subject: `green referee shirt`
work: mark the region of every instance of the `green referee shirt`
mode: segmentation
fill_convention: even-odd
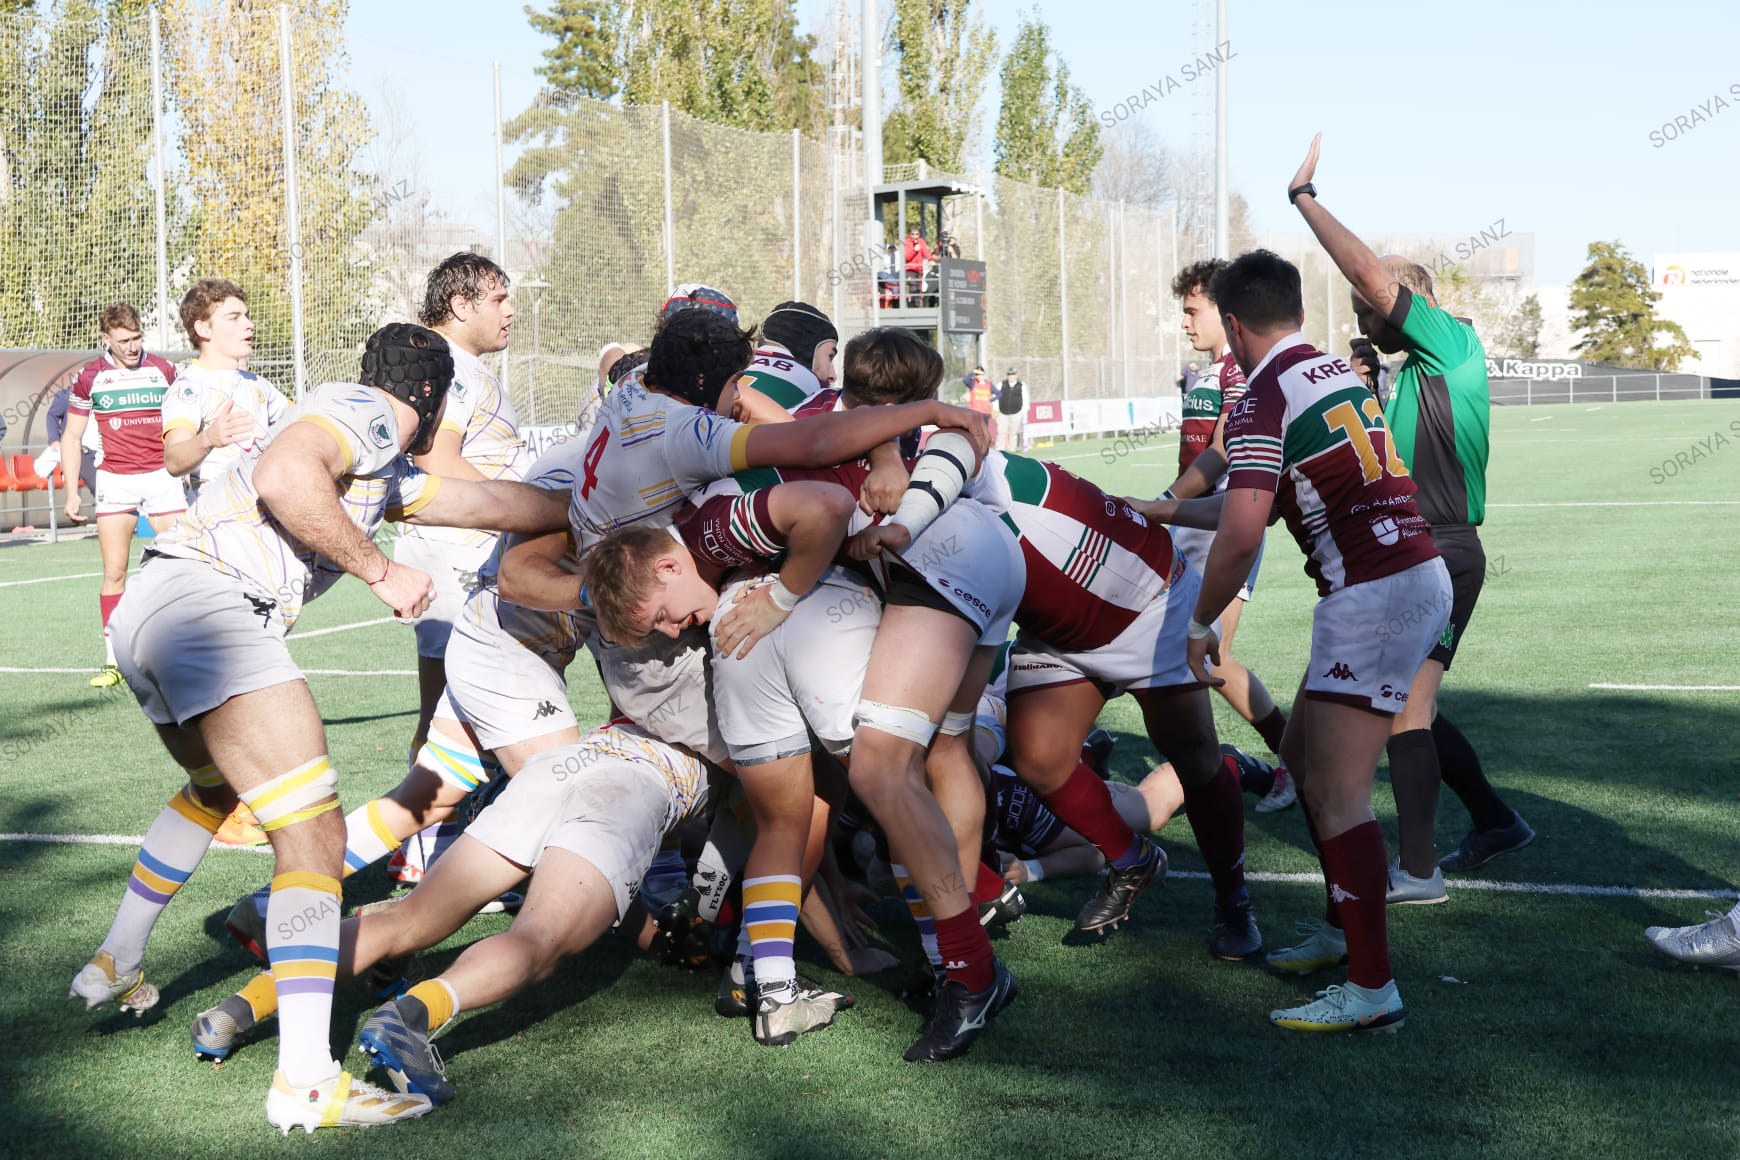
[[[1489,455],[1490,392],[1484,348],[1471,327],[1402,286],[1388,321],[1401,335],[1408,355],[1394,381],[1385,416],[1394,445],[1411,473],[1418,490],[1418,510],[1433,526],[1476,525],[1483,523],[1486,494],[1485,474]]]

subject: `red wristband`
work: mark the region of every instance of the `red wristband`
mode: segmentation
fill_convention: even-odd
[[[391,563],[390,559],[387,560],[381,576],[371,581],[366,581],[367,585],[371,587],[385,580],[390,571]]]

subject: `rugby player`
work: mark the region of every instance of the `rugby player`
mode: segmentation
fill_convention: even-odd
[[[1215,276],[1210,290],[1249,388],[1226,422],[1229,474],[1216,536],[1188,628],[1190,669],[1213,684],[1210,664],[1219,660],[1213,619],[1235,598],[1277,509],[1307,557],[1305,571],[1318,585],[1309,664],[1283,742],[1283,758],[1299,785],[1308,824],[1322,861],[1334,926],[1321,926],[1300,946],[1270,953],[1271,965],[1304,971],[1348,957],[1348,982],[1327,988],[1313,1003],[1270,1013],[1272,1022],[1287,1029],[1318,1032],[1395,1029],[1405,1016],[1388,957],[1385,900],[1387,870],[1384,837],[1369,804],[1376,764],[1400,704],[1394,695],[1409,686],[1448,618],[1451,582],[1414,502],[1415,485],[1392,448],[1379,406],[1344,360],[1316,351],[1304,340],[1301,284],[1297,268],[1267,250],[1244,253]],[[1394,633],[1382,628],[1405,610],[1411,615]]]
[[[1387,750],[1396,801],[1400,849],[1390,897],[1398,903],[1446,902],[1442,871],[1469,871],[1534,841],[1533,828],[1499,798],[1468,738],[1439,710],[1438,691],[1469,623],[1485,579],[1486,559],[1477,529],[1484,519],[1490,402],[1485,352],[1473,329],[1436,304],[1428,271],[1396,255],[1381,259],[1319,203],[1312,180],[1320,149],[1320,133],[1289,188],[1291,200],[1352,287],[1353,307],[1361,333],[1384,353],[1407,352],[1383,414],[1398,454],[1413,474],[1420,514],[1430,523],[1434,542],[1452,577],[1453,593],[1449,624],[1405,696]],[[1437,860],[1432,839],[1440,780],[1449,784],[1471,814],[1474,826],[1457,850]]]
[[[283,641],[304,607],[350,571],[400,617],[415,618],[434,596],[429,576],[386,559],[370,539],[386,517],[537,533],[561,526],[565,507],[562,495],[505,481],[443,480],[414,468],[405,454],[427,452],[440,421],[453,363],[444,339],[421,327],[395,323],[374,333],[364,348],[359,385],[330,383],[309,394],[264,453],[220,477],[174,531],[160,538],[114,621],[119,666],[171,755],[191,779],[152,825],[107,939],[73,981],[70,993],[92,1007],[119,999],[124,1009],[144,1010],[158,998],[139,966],[154,921],[199,863],[219,822],[239,798],[247,802],[271,838],[277,860],[264,934],[281,1012],[279,1068],[267,1097],[267,1121],[279,1129],[390,1122],[427,1113],[424,1097],[395,1098],[351,1079],[332,1058],[328,1038],[339,921],[338,881],[345,847],[332,767],[318,710]]]
[[[70,521],[81,522],[76,465],[81,462],[80,441],[94,416],[102,437],[103,459],[98,469],[95,499],[102,572],[99,600],[106,658],[104,668],[88,682],[94,688],[108,688],[122,681],[107,625],[125,589],[131,544],[141,511],[156,532],[166,531],[188,504],[183,485],[164,469],[164,447],[161,435],[161,406],[177,373],[163,357],[145,352],[138,312],[129,304],[120,302],[104,307],[97,318],[104,354],[83,366],[69,393],[66,425],[61,436],[61,463],[74,466],[64,472],[67,490],[64,509]]]
[[[343,921],[334,964],[338,978],[360,975],[376,964],[435,946],[460,929],[482,906],[531,875],[525,902],[508,930],[470,945],[440,976],[417,982],[405,994],[382,1005],[362,1027],[358,1044],[409,1098],[427,1107],[449,1101],[454,1093],[428,1041],[458,1014],[505,999],[548,977],[561,960],[581,952],[623,919],[662,842],[682,823],[705,812],[709,799],[710,766],[691,752],[659,741],[635,725],[620,720],[592,730],[572,744],[544,750],[485,808],[418,885],[402,899]],[[193,1045],[201,1060],[223,1060],[256,1024],[279,1010],[272,972],[262,972],[235,994],[195,1019]],[[698,680],[686,693],[700,695]]]
[[[817,307],[795,300],[779,303],[761,322],[762,343],[758,347],[740,386],[750,385],[789,412],[822,389],[832,386],[835,379],[834,361],[838,346],[838,333],[832,321]]]
[[[444,259],[428,275],[418,321],[446,338],[455,366],[444,415],[430,451],[413,459],[418,468],[445,478],[522,480],[530,463],[514,409],[480,356],[506,350],[515,315],[507,272],[487,257],[463,250]],[[496,546],[497,536],[489,531],[409,525],[392,546],[394,559],[435,578],[437,597],[415,624],[420,703],[418,721],[408,750],[414,766],[430,733],[430,723],[446,685],[445,656],[454,626]],[[401,882],[414,882],[458,833],[458,825],[446,820],[421,831],[397,850],[389,872]]]
[[[1225,488],[1224,420],[1245,392],[1245,380],[1228,348],[1220,319],[1207,290],[1214,275],[1227,264],[1221,259],[1205,259],[1186,267],[1175,276],[1171,290],[1182,306],[1185,332],[1194,348],[1215,360],[1187,388],[1182,406],[1178,477],[1161,497],[1183,499],[1221,493]],[[1218,690],[1225,700],[1257,730],[1270,750],[1278,754],[1287,719],[1261,680],[1231,655],[1232,641],[1245,606],[1252,597],[1262,556],[1261,549],[1237,600],[1221,615],[1221,664],[1216,673],[1226,682]],[[1213,531],[1181,526],[1172,530],[1173,543],[1200,573],[1213,540]],[[1296,790],[1284,766],[1278,769],[1271,790],[1254,807],[1261,813],[1288,808],[1296,799]]]
[[[1730,911],[1701,924],[1673,928],[1653,926],[1646,929],[1643,936],[1657,950],[1673,958],[1696,965],[1720,967],[1740,972],[1740,902]]]

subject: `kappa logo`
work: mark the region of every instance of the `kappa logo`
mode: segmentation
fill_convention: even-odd
[[[1359,679],[1345,663],[1339,661],[1332,664],[1330,668],[1321,675],[1325,678],[1330,678],[1345,681]]]
[[[1352,901],[1358,901],[1360,897],[1342,888],[1339,884],[1332,883],[1330,890],[1332,900],[1337,904]]]
[[[253,612],[261,616],[264,626],[270,627],[272,613],[277,608],[277,604],[274,600],[257,598],[251,595],[244,594],[244,598],[253,606]]]
[[[534,714],[534,720],[542,719],[548,717],[556,715],[559,711],[556,705],[550,701],[546,700],[539,703]]]

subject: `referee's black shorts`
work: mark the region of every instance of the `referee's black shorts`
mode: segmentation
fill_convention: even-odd
[[[1448,671],[1472,616],[1483,586],[1486,569],[1486,557],[1476,527],[1472,525],[1443,525],[1432,528],[1434,543],[1448,570],[1452,586],[1452,606],[1450,620],[1444,634],[1430,652],[1428,659],[1438,661]]]

